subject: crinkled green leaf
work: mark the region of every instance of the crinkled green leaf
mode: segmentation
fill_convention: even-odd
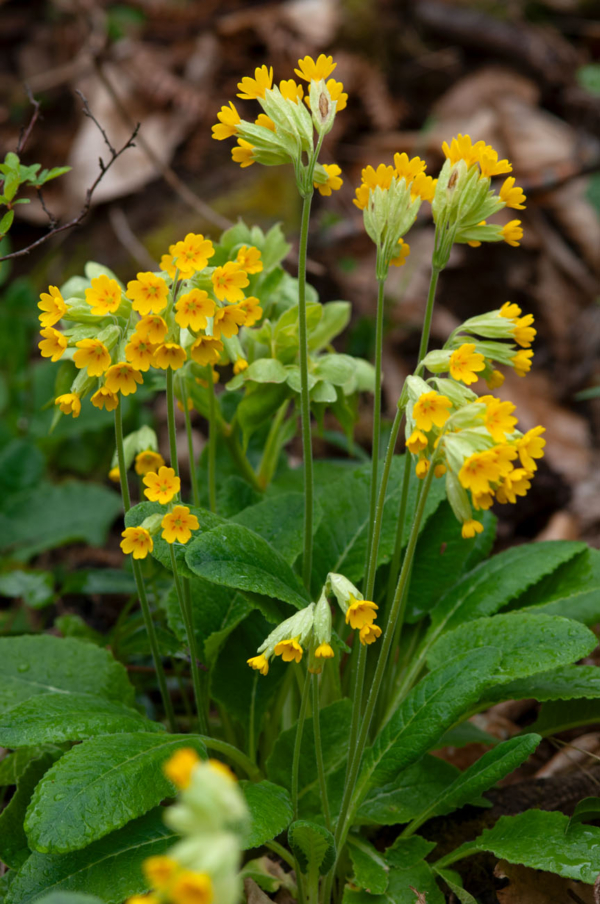
[[[385,850],[385,858],[389,865],[399,869],[407,869],[416,865],[426,857],[436,846],[435,842],[429,841],[417,835],[407,837],[399,836],[390,847]]]
[[[588,665],[568,665],[557,669],[533,675],[527,678],[520,679],[491,688],[486,693],[486,699],[492,702],[507,700],[533,699],[543,702],[555,700],[567,700],[580,698],[593,699],[600,699],[600,667]]]
[[[45,776],[36,789],[27,812],[26,829],[31,848],[44,853],[64,853],[81,848],[119,828],[158,805],[164,799],[175,795],[176,789],[163,773],[163,764],[181,747],[192,747],[202,756],[206,756],[205,743],[191,735],[171,735],[137,732],[93,738],[73,747]]]
[[[386,893],[379,895],[372,895],[363,890],[356,890],[346,885],[344,892],[342,904],[415,904],[416,896],[414,889],[425,897],[427,904],[445,904],[445,899],[435,880],[431,867],[426,863],[422,861],[406,869],[391,868],[389,875],[389,881]]]
[[[386,891],[388,884],[390,867],[384,858],[375,848],[372,844],[359,836],[351,834],[348,838],[348,852],[353,865],[354,873],[352,884],[372,894],[382,894]]]
[[[600,620],[600,550],[589,548],[560,567],[551,575],[543,579],[517,600],[515,605],[522,611],[529,611],[573,618],[592,626]]]
[[[323,876],[334,866],[336,851],[334,837],[326,828],[308,820],[296,820],[288,829],[288,844],[295,856],[302,872],[309,874],[313,871]]]
[[[122,665],[115,660],[107,650],[96,648],[70,638],[60,638],[49,635],[26,635],[14,638],[0,638],[0,711],[4,711],[33,696],[44,694],[93,694],[113,701],[132,705],[134,700],[134,690]]]
[[[60,855],[33,853],[28,859],[11,885],[6,900],[6,904],[32,904],[51,892],[82,892],[100,897],[107,904],[120,904],[131,895],[143,893],[148,888],[142,873],[142,864],[147,857],[164,854],[174,844],[178,837],[172,830],[166,828],[163,822],[163,809],[159,807],[121,829],[79,851]]]
[[[131,708],[102,698],[84,694],[47,694],[29,698],[0,716],[0,745],[12,748],[52,742],[57,743],[72,740],[80,740],[90,737],[125,732],[146,731],[155,732],[164,731],[164,726],[149,720]]]
[[[563,732],[572,728],[593,724],[597,724],[600,720],[599,715],[599,705],[597,700],[577,699],[579,700],[560,700],[547,702],[542,705],[538,719],[530,728],[545,737]]]
[[[287,828],[293,816],[292,804],[288,791],[284,788],[269,781],[254,783],[247,781],[240,781],[240,787],[245,797],[250,813],[250,827],[244,840],[244,849],[248,850],[259,847],[266,842],[274,839]]]
[[[38,783],[53,764],[60,752],[45,752],[39,757],[30,761],[18,779],[16,791],[0,815],[0,860],[12,869],[19,869],[30,855],[30,849],[24,828],[25,815],[35,788]]]
[[[428,662],[429,668],[436,668],[459,652],[474,651],[481,647],[494,646],[502,652],[502,660],[496,676],[498,683],[528,676],[570,663],[588,655],[597,644],[596,636],[580,622],[554,616],[511,613],[471,621],[441,636],[429,653]]]
[[[231,519],[234,523],[242,525],[260,536],[272,546],[292,566],[303,548],[303,526],[304,496],[300,493],[290,493],[266,498],[260,502],[245,509]],[[316,531],[321,519],[320,507],[316,504],[313,516],[313,530]]]

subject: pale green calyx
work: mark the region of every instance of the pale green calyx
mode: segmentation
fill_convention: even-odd
[[[331,609],[325,591],[324,587],[320,597],[315,606],[313,628],[315,637],[317,644],[330,643],[332,631],[332,620]]]
[[[324,80],[310,82],[310,104],[313,122],[316,130],[319,135],[326,135],[332,128],[334,121],[337,107],[337,103],[332,100],[329,90]]]
[[[147,517],[141,524],[140,526],[153,536],[157,534],[161,528],[161,523],[164,516],[162,513],[157,513]]]
[[[311,602],[310,604],[277,626],[268,636],[258,649],[258,654],[264,653],[267,658],[271,657],[277,644],[283,641],[293,638],[298,638],[300,645],[304,646],[309,637],[312,630],[314,617],[315,604]]]
[[[410,188],[404,179],[399,180],[394,178],[388,188],[384,189],[379,186],[369,192],[369,200],[363,212],[365,229],[367,233],[377,246],[380,266],[376,277],[381,278],[385,277],[390,261],[397,256],[399,240],[406,234],[415,221],[422,199],[418,196],[411,198]]]
[[[329,573],[327,579],[327,583],[331,589],[344,615],[353,600],[364,600],[362,593],[347,578],[340,574],[334,573]]]

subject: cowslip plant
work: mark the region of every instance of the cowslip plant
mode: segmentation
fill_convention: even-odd
[[[496,526],[491,504],[513,504],[528,491],[544,452],[543,425],[520,431],[513,403],[493,395],[507,367],[525,378],[533,360],[534,318],[510,302],[461,323],[441,349],[428,350],[437,282],[455,243],[504,242],[519,247],[520,222],[501,227],[486,221],[504,207],[523,209],[525,197],[509,174],[513,168],[488,145],[461,135],[442,147],[447,159],[437,179],[426,174],[424,161],[398,154],[392,163],[364,169],[355,199],[376,252],[377,297],[375,366],[330,347],[350,318],[348,302],[321,303],[305,279],[310,205],[315,186],[325,197],[342,185],[338,167],[317,161],[323,141],[347,100],[331,57],[299,60],[297,74],[307,88],[289,78],[273,88],[273,72],[264,65],[239,83],[240,96],[263,107],[255,122],[243,121],[232,103],[220,110],[215,139],[237,138],[232,158],[243,166],[291,164],[303,204],[297,279],[280,265],[289,248],[277,226],[265,233],[240,223],[214,241],[192,232],[168,248],[158,270],[124,283],[98,263],[40,297],[41,354],[60,362],[54,393],[57,417],[78,417],[90,403],[115,417],[115,451],[110,475],[120,484],[126,519],[121,544],[133,572],[159,695],[147,678],[134,688],[126,671],[128,656],[116,629],[110,641],[117,656],[92,643],[46,635],[0,639],[0,744],[12,751],[0,765],[0,781],[18,787],[0,818],[0,855],[7,865],[7,904],[41,901],[46,891],[92,895],[107,903],[237,904],[245,877],[272,895],[282,888],[301,904],[412,902],[415,891],[434,904],[450,889],[461,901],[473,901],[451,864],[481,851],[592,884],[600,868],[600,830],[556,812],[529,811],[500,821],[440,858],[427,823],[469,804],[483,806],[485,792],[527,760],[544,736],[598,718],[586,701],[600,697],[597,667],[575,665],[597,645],[589,626],[599,619],[600,554],[577,542],[543,542],[511,548],[488,559]],[[380,458],[383,309],[389,266],[402,266],[411,251],[405,238],[423,205],[430,205],[435,227],[435,249],[417,366],[402,388],[384,459]],[[328,407],[350,437],[359,392],[374,393],[372,462],[312,461],[311,413],[319,426]],[[499,701],[532,698],[544,704],[535,725],[500,743],[469,719]],[[149,426],[124,435],[122,399],[141,390],[149,397],[166,393],[169,449],[161,450]],[[491,748],[463,773],[432,753],[474,740]],[[178,463],[176,406],[182,411],[191,468],[189,493]],[[193,411],[208,421],[208,446],[196,464],[190,431]],[[305,453],[302,468],[292,468],[284,450],[299,428]],[[379,827],[398,826],[397,839],[384,850]],[[141,501],[132,506],[129,479],[133,468]],[[395,455],[403,423],[407,452]]]

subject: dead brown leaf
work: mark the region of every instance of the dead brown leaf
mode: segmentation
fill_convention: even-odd
[[[578,900],[588,904],[594,904],[593,890],[591,886],[550,873],[515,864],[511,864],[506,861],[499,861],[494,870],[494,875],[500,879],[508,879],[510,883],[503,888],[496,891],[497,897],[500,904],[564,904],[572,900]],[[574,891],[578,898],[573,899],[569,894],[569,890]]]

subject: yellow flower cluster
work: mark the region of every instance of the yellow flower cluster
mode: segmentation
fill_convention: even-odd
[[[306,97],[304,86],[293,79],[282,80],[277,87],[273,81],[273,69],[264,65],[256,68],[253,76],[243,77],[238,85],[238,97],[243,100],[257,100],[265,111],[259,115],[253,124],[242,119],[233,103],[223,106],[217,116],[218,121],[212,128],[213,138],[220,141],[237,136],[237,144],[232,150],[232,159],[244,169],[259,161],[269,165],[295,161],[288,142],[290,128],[295,134],[302,135],[303,124],[298,107],[303,101],[311,109],[309,88],[311,84],[322,82],[337,114],[346,108],[348,96],[344,91],[343,84],[330,77],[337,65],[331,56],[321,55],[314,61],[309,55],[298,61],[295,73],[299,79],[308,83]],[[317,176],[313,184],[323,196],[327,196],[342,187],[341,170],[337,164],[317,165]],[[282,115],[277,124],[273,118],[276,110]],[[252,140],[243,137],[241,133],[252,135]],[[246,126],[256,126],[260,128],[245,130]],[[281,131],[281,144],[276,143]]]
[[[69,391],[54,400],[61,412],[78,417],[81,411],[81,398],[90,393],[92,405],[112,412],[119,403],[119,398],[136,392],[150,368],[178,371],[190,360],[202,367],[215,365],[221,358],[224,347],[223,338],[230,339],[243,326],[254,326],[264,314],[259,299],[244,293],[249,284],[249,276],[263,271],[260,249],[252,246],[240,246],[235,258],[216,267],[207,269],[215,250],[211,241],[203,236],[189,233],[183,240],[172,245],[161,260],[161,273],[142,272],[129,282],[125,291],[115,279],[103,274],[94,278],[85,293],[85,305],[72,298],[67,305],[58,288],[51,286],[40,298],[41,339],[39,347],[42,356],[57,362],[71,345],[74,349],[72,359],[80,374]],[[64,333],[54,326],[62,319],[85,323]],[[207,288],[200,288],[192,283],[200,279]],[[238,359],[235,364],[241,370],[245,361]]]
[[[378,187],[384,190],[389,189],[393,181],[405,180],[407,186],[410,186],[411,197],[431,202],[434,196],[437,181],[430,176],[426,175],[426,163],[418,157],[411,158],[405,153],[395,153],[394,158],[394,165],[379,164],[376,169],[369,165],[363,169],[361,175],[361,184],[355,191],[356,197],[353,202],[359,209],[363,210],[367,207],[370,193]]]

